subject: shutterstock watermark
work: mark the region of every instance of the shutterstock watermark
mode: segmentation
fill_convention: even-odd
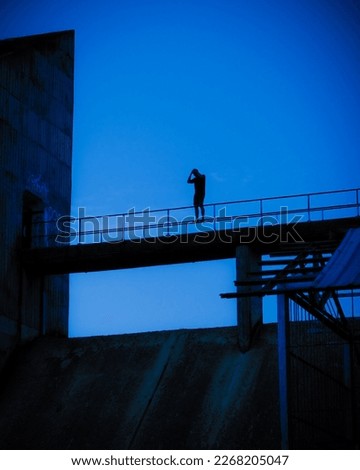
[[[86,209],[82,207],[78,208],[78,217],[62,216],[56,222],[56,243],[63,244],[121,243],[125,241],[136,243],[190,243],[208,244],[217,240],[223,243],[252,243],[256,241],[266,244],[293,242],[291,243],[303,243],[304,241],[295,226],[304,219],[304,214],[295,214],[286,206],[281,206],[278,212],[266,215],[243,215],[237,216],[227,215],[226,207],[219,209],[215,217],[206,217],[199,221],[194,220],[194,216],[177,217],[168,210],[161,214],[160,211],[151,211],[149,207],[141,211],[137,211],[133,208],[126,213],[116,215],[90,216],[86,214]]]

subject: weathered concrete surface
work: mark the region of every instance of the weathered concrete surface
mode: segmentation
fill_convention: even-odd
[[[74,339],[41,338],[24,347],[12,364],[11,371],[1,385],[0,400],[0,445],[2,449],[266,449],[280,449],[280,436],[278,412],[278,384],[276,330],[275,325],[264,325],[250,351],[243,355],[238,349],[236,328],[223,328],[199,330],[184,330],[115,336]]]
[[[74,74],[74,31],[59,32],[4,40],[0,40],[0,216],[2,223],[0,234],[0,369],[19,342],[28,340],[44,333],[68,335],[68,318],[69,280],[67,275],[43,277],[23,269],[21,251],[24,247],[44,245],[46,230],[44,223],[70,211],[71,199]]]

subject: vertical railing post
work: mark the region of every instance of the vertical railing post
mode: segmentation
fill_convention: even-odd
[[[169,230],[170,222],[170,209],[167,209],[167,235],[169,238],[170,234]]]
[[[144,221],[144,217],[143,220],[142,235],[144,240],[146,237],[146,232],[145,234],[146,226]],[[144,212],[144,213],[146,212],[146,208]],[[149,212],[148,210],[147,212]]]
[[[308,221],[311,221],[311,215],[310,217],[311,210],[311,206],[310,199],[311,195],[309,193],[307,196],[307,207],[308,217]]]
[[[82,242],[83,233],[82,232],[82,220],[83,220],[80,216],[79,219],[79,244],[83,243]]]

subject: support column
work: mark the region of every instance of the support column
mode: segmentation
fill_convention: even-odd
[[[281,443],[281,449],[285,450],[289,448],[289,434],[288,411],[288,397],[289,393],[288,380],[288,372],[289,364],[288,360],[289,308],[289,298],[285,295],[279,295],[277,298],[278,333],[278,351],[279,373],[279,391],[280,413]]]
[[[256,330],[262,323],[262,297],[237,297],[237,311],[238,339],[239,347],[242,352],[246,352],[250,349],[251,341]],[[261,260],[261,256],[254,251],[249,245],[241,245],[236,248],[236,281],[239,282],[250,280],[251,278],[248,273],[252,271],[259,271],[260,267],[258,262]],[[239,285],[237,288],[237,293],[242,293],[249,290],[249,287]]]

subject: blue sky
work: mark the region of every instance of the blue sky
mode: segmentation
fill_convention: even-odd
[[[353,0],[206,0],[90,1],[3,0],[0,5],[0,37],[4,38],[69,29],[76,29],[74,142],[73,155],[73,214],[80,205],[89,214],[117,213],[135,209],[187,206],[192,202],[192,188],[185,183],[190,170],[196,167],[207,175],[207,203],[213,202],[358,187],[360,170],[360,2]],[[70,335],[108,334],[174,328],[231,325],[236,322],[235,301],[220,300],[219,293],[233,290],[236,263],[227,261],[71,276]]]

